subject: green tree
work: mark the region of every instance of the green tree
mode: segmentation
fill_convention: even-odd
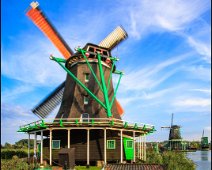
[[[4,148],[9,149],[11,149],[13,147],[10,143],[6,142],[4,146]]]
[[[15,142],[15,147],[18,148],[27,148],[28,146],[28,139],[22,139],[17,142]],[[32,139],[30,139],[30,147],[32,148],[34,144],[34,140]]]

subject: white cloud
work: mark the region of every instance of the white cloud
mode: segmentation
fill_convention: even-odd
[[[194,65],[192,66],[184,67],[184,69],[188,75],[187,76],[188,79],[195,79],[200,80],[206,82],[211,82],[211,70],[210,66],[198,65]]]
[[[139,70],[135,70],[127,71],[126,75],[124,75],[122,80],[121,81],[120,91],[131,90],[137,90],[150,89],[158,86],[159,85],[174,74],[180,70],[181,70],[181,65],[179,65],[180,62],[183,61],[189,57],[192,54],[188,53],[183,55],[173,57],[155,65],[145,67]],[[174,68],[169,68],[174,65],[177,64],[178,64],[178,67]],[[168,73],[164,71],[167,69],[169,69]]]
[[[130,26],[130,32],[133,36],[137,38],[142,38],[140,37],[148,32],[161,31],[162,31],[162,29],[170,31],[176,31],[184,29],[187,25],[197,18],[206,11],[210,8],[210,1],[204,1],[198,0],[194,1],[172,0],[168,1],[164,0],[157,1],[157,0],[150,1],[146,0],[141,1],[137,0],[138,1],[134,1],[130,2],[126,8],[129,10],[130,16],[131,25]],[[125,4],[125,2],[122,3]]]
[[[211,89],[191,89],[191,91],[195,91],[200,92],[211,95]]]
[[[197,52],[207,58],[204,59],[207,60],[209,62],[211,62],[211,45],[207,43],[207,44],[203,42],[201,42],[197,40],[196,41],[193,37],[189,36],[188,38],[188,42],[191,46],[197,50]]]
[[[2,91],[2,92],[1,96],[5,103],[6,102],[10,102],[14,99],[15,99],[21,95],[29,92],[33,91],[34,87],[30,85],[19,85],[21,86],[17,86],[13,88],[14,89],[8,88],[6,86],[6,89]]]
[[[190,107],[194,106],[199,107],[209,107],[211,106],[211,102],[210,99],[198,98],[194,98],[196,99],[183,99],[179,101],[177,101],[173,104],[176,106],[183,107]]]
[[[208,126],[204,128],[206,131],[211,131],[211,126]]]
[[[29,110],[22,107],[23,106],[8,104],[2,103],[1,106],[1,110],[3,118],[9,117],[10,118],[14,118],[14,114],[16,118],[17,117],[22,117],[22,120],[27,119],[27,120],[31,118],[35,118],[36,116]]]
[[[52,46],[50,42],[46,43],[45,42],[49,40],[47,40],[38,38],[36,36],[32,36],[27,39],[27,40],[23,42],[22,46],[23,50],[22,49],[11,51],[3,52],[2,69],[2,74],[10,78],[21,81],[22,82],[30,85],[39,86],[39,85],[46,86],[58,85],[60,83],[65,80],[65,71],[55,62],[50,60],[49,57],[51,53],[58,57],[60,55],[56,49]],[[36,45],[29,44],[26,42],[33,42],[33,41],[37,42]],[[43,40],[44,42],[40,42]]]
[[[201,19],[201,15],[210,9],[210,1],[192,0],[182,1],[184,0],[168,0],[170,1],[162,0],[159,1],[155,0],[150,1],[146,0],[138,1],[134,1],[127,5],[127,9],[130,15],[125,18],[127,18],[126,23],[130,21],[129,30],[129,35],[137,39],[140,39],[152,33],[159,32],[166,32],[175,33],[185,39],[189,46],[193,48],[196,52],[202,56],[204,60],[210,63],[211,61],[211,41],[210,37],[211,31],[210,26],[205,21]],[[187,31],[192,29],[196,29],[192,34]],[[125,2],[122,3],[125,4]]]

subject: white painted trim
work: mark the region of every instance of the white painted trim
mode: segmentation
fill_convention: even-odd
[[[50,165],[52,165],[52,130],[50,128],[50,138],[49,142],[50,154],[50,159],[49,157],[50,161]]]
[[[41,148],[41,152],[40,155],[41,153],[40,160],[41,166],[43,163],[43,131],[41,131],[41,145],[40,143]]]
[[[106,150],[107,152],[106,146],[107,148],[106,143],[106,137],[107,139],[106,134],[106,127],[104,130],[104,165],[108,164],[107,163],[107,155]]]
[[[28,161],[30,161],[30,133],[28,133]]]
[[[123,130],[120,130],[120,132],[121,136],[120,134],[121,142],[121,147],[120,145],[121,152],[120,155],[121,153],[120,158],[121,156],[120,160],[121,158],[120,162],[123,163]]]
[[[134,152],[136,152],[135,147],[135,139],[136,141],[135,136],[135,131],[133,131],[133,149],[134,151],[133,162],[135,162],[136,153]]]
[[[90,165],[90,142],[89,144],[90,140],[90,131],[91,130],[87,129],[87,165]]]
[[[68,142],[68,148],[70,148],[70,129],[68,129],[68,139],[67,144]]]
[[[33,158],[36,159],[37,159],[37,154],[36,156],[37,148],[37,135],[35,131],[34,136],[34,154]]]

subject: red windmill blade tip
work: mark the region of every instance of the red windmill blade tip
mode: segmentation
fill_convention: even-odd
[[[124,109],[123,108],[118,101],[119,100],[116,100],[116,104],[117,110],[119,115],[122,116],[124,112]]]

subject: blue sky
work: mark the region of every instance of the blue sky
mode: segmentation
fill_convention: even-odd
[[[157,132],[147,137],[149,141],[162,141],[168,138],[168,130],[161,130],[161,126],[170,126],[171,113],[174,113],[174,123],[182,126],[181,133],[183,138],[187,140],[200,140],[204,128],[205,135],[210,137],[211,129],[211,38],[211,2],[207,0],[168,0],[126,0],[122,1],[116,0],[65,0],[61,1],[55,0],[39,0],[40,6],[45,13],[72,49],[78,45],[82,46],[89,42],[97,44],[118,25],[122,25],[128,33],[128,39],[112,51],[113,56],[117,56],[121,59],[117,65],[118,70],[123,70],[125,74],[121,82],[117,97],[125,111],[123,119],[129,121],[146,123],[155,125]],[[61,54],[31,21],[26,17],[25,12],[31,1],[2,0],[1,65],[1,143],[8,142],[12,143],[27,136],[16,132],[19,126],[39,119],[29,111],[65,79],[66,74],[57,64],[49,60],[49,54],[62,58]],[[57,109],[48,117],[53,119]],[[117,79],[114,75],[113,80],[115,85]]]

